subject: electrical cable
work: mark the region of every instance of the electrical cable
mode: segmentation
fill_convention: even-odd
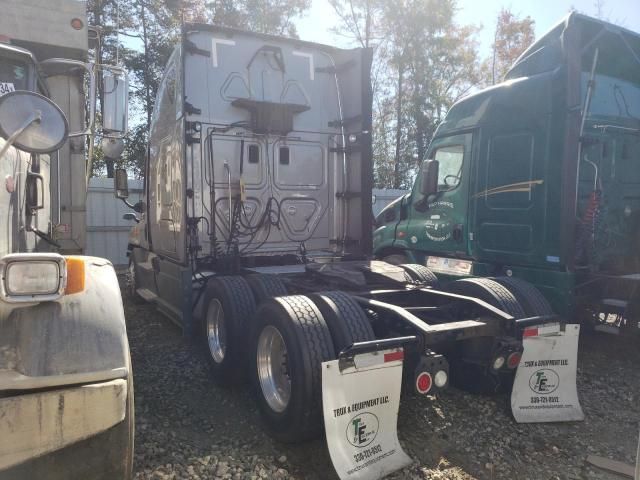
[[[639,118],[632,114],[629,110],[629,105],[622,89],[618,84],[614,84],[613,89],[614,94],[614,98],[620,114],[622,114],[622,110],[620,104],[618,100],[618,94],[622,100],[624,106],[625,112],[628,117],[636,120],[640,120]]]

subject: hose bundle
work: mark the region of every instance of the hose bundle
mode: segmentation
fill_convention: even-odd
[[[602,198],[602,191],[598,189],[591,192],[587,204],[583,217],[580,224],[580,230],[577,239],[575,258],[578,263],[583,262],[592,262],[596,260],[596,255],[597,251],[595,239],[597,234],[601,230],[602,211],[603,207]]]

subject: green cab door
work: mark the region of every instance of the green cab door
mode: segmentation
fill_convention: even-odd
[[[543,129],[517,125],[510,132],[506,127],[496,131],[484,130],[476,171],[470,191],[471,216],[472,220],[471,237],[472,253],[476,259],[504,265],[531,265],[538,264],[542,266],[557,265],[560,261],[557,233],[550,232],[553,248],[545,245],[548,225],[553,223],[560,209],[559,202],[555,212],[547,216],[546,200],[547,180],[553,177],[547,169],[546,133]]]
[[[414,185],[410,203],[407,212],[407,219],[403,229],[402,221],[396,238],[402,237],[405,243],[413,253],[417,260],[424,264],[425,256],[433,255],[446,257],[457,256],[467,257],[468,253],[467,227],[469,174],[472,155],[473,139],[472,133],[464,133],[435,139],[430,146],[427,157],[439,161],[438,193],[427,200],[420,192],[422,168]]]

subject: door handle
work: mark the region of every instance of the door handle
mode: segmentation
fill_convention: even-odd
[[[455,242],[462,242],[463,238],[463,228],[464,228],[462,224],[455,224],[453,228],[452,236]]]

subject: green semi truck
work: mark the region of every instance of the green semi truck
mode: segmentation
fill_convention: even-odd
[[[640,35],[623,28],[573,12],[532,45],[517,59],[503,82],[462,99],[452,107],[435,134],[411,192],[391,204],[376,217],[374,231],[374,254],[393,263],[419,263],[430,268],[441,278],[492,277],[523,292],[535,286],[558,314],[593,324],[598,329],[626,328],[640,332],[637,313],[640,306],[640,164]]]

